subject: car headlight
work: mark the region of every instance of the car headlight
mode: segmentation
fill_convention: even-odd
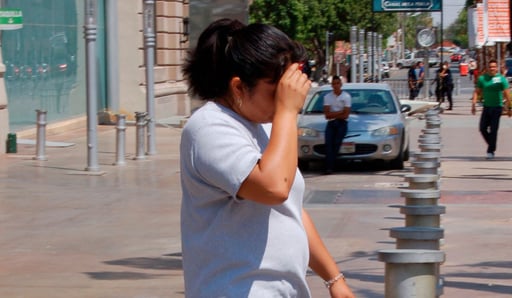
[[[393,126],[387,126],[389,127],[384,127],[377,129],[372,132],[372,136],[384,136],[393,135],[397,135],[399,134],[399,130],[397,127]]]
[[[317,137],[319,134],[320,133],[316,130],[309,128],[303,127],[298,129],[298,136],[303,137]]]

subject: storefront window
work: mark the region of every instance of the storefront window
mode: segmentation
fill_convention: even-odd
[[[3,7],[21,9],[23,14],[23,29],[2,31],[2,49],[3,61],[6,67],[5,80],[6,91],[8,99],[10,124],[11,130],[15,131],[33,127],[36,119],[36,109],[47,110],[48,123],[71,118],[85,114],[86,107],[85,42],[83,36],[83,15],[84,6],[83,1],[55,0],[3,0]],[[104,33],[100,26],[98,31]],[[103,84],[98,84],[100,89]],[[100,102],[99,107],[103,106]]]

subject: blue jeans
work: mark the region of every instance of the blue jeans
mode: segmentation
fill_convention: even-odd
[[[325,140],[326,160],[325,158],[326,166],[326,170],[332,170],[334,167],[338,153],[342,143],[347,131],[347,120],[333,119],[335,120],[328,121],[327,124],[325,134]]]
[[[499,127],[500,117],[501,117],[503,108],[501,107],[484,107],[481,116],[479,126],[480,133],[481,133],[488,146],[487,153],[494,153],[496,149],[497,137]]]

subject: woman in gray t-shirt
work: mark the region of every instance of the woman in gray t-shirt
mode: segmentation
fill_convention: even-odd
[[[235,20],[222,19],[212,23],[199,37],[197,48],[189,55],[183,71],[191,93],[208,102],[191,116],[182,133],[181,146],[181,174],[183,195],[181,214],[181,225],[185,295],[191,297],[311,297],[305,277],[308,266],[325,280],[331,297],[354,297],[336,264],[324,246],[309,216],[302,207],[304,181],[297,167],[297,117],[311,84],[299,68],[299,62],[304,61],[304,49],[276,28],[260,24],[244,25]]]

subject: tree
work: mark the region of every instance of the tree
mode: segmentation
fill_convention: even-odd
[[[445,33],[446,38],[452,40],[454,44],[458,46],[463,48],[467,48],[469,43],[468,37],[467,16],[467,10],[463,9],[460,13],[456,20],[446,29],[446,35]]]
[[[316,60],[319,65],[325,65],[325,49],[327,32],[333,32],[333,40],[342,40],[349,41],[351,27],[356,26],[360,29],[369,30],[383,34],[384,40],[396,30],[396,21],[393,13],[372,13],[371,0],[288,0],[254,0],[250,7],[249,16],[250,22],[260,22],[276,26],[294,39],[300,42],[307,48],[311,58]]]
[[[464,9],[461,10],[457,18],[446,30],[445,34],[446,38],[451,40],[458,46],[463,48],[467,48],[469,44],[468,31],[467,23],[468,21],[467,9],[478,1],[472,0],[467,0]]]
[[[399,20],[399,22],[404,22],[405,30],[405,44],[406,48],[411,49],[416,48],[416,42],[417,32],[419,29],[428,28],[432,27],[432,21],[431,16],[429,12],[423,12],[419,13],[406,13],[396,16],[399,18],[403,18],[403,20]]]

